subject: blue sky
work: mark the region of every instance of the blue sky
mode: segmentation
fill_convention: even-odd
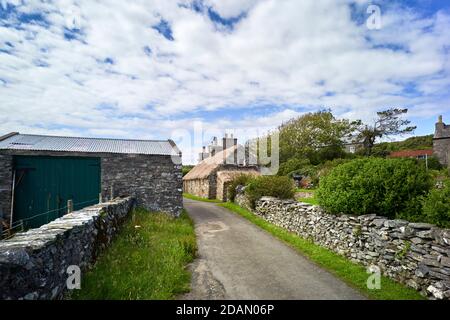
[[[152,139],[175,138],[183,150],[186,162],[193,162],[196,153],[212,134],[235,130],[241,138],[267,132],[291,118],[308,112],[330,107],[335,116],[372,121],[377,111],[392,107],[407,107],[410,111],[408,116],[417,127],[416,134],[430,134],[440,113],[450,124],[450,2],[442,0],[371,1],[361,0],[284,0],[206,0],[150,1],[138,0],[128,3],[112,0],[98,1],[60,0],[0,0],[0,112],[1,132],[18,131],[25,133]],[[367,8],[373,3],[381,9],[381,29],[373,30],[367,27]],[[200,124],[208,131],[198,138],[192,135]]]

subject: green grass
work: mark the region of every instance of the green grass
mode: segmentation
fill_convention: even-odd
[[[300,188],[296,188],[295,192],[304,192],[313,193],[317,190],[315,189],[308,189]]]
[[[319,204],[318,200],[314,197],[310,198],[298,198],[297,201],[306,203],[314,205],[319,205]]]
[[[381,290],[369,290],[366,284],[368,277],[365,267],[354,263],[343,257],[323,247],[319,246],[288,231],[280,227],[274,225],[233,203],[223,203],[218,205],[228,209],[240,215],[270,233],[277,238],[283,241],[320,266],[326,269],[351,286],[357,289],[370,299],[389,300],[414,300],[425,299],[416,291],[383,276],[381,279]]]
[[[221,203],[223,202],[217,199],[209,199],[200,197],[187,193],[183,193],[183,197],[193,200],[206,202],[217,203]]]
[[[152,213],[142,209],[136,209],[131,215],[130,220],[126,222],[115,239],[104,253],[99,257],[92,270],[82,276],[81,290],[75,291],[69,299],[133,300],[138,299],[173,299],[176,295],[190,291],[190,274],[185,266],[194,259],[197,249],[193,224],[185,211],[178,220],[162,213]]]

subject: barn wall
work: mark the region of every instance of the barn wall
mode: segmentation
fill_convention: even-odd
[[[181,165],[174,164],[170,156],[140,155],[127,155],[114,155],[102,156],[101,161],[102,171],[101,175],[102,185],[102,196],[109,200],[112,186],[114,192],[114,196],[128,195],[132,196],[136,199],[138,207],[143,207],[150,210],[167,212],[175,216],[180,216],[182,209],[182,176]]]
[[[12,160],[12,156],[0,154],[0,236],[2,231],[4,224],[9,225],[9,221],[11,204],[12,176],[12,167],[13,165]]]

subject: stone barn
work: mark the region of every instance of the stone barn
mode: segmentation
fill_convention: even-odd
[[[450,125],[444,124],[442,116],[439,116],[438,122],[436,124],[435,132],[433,140],[433,151],[435,156],[439,159],[440,163],[446,166],[450,166]]]
[[[227,201],[227,189],[229,184],[234,177],[240,174],[245,173],[255,175],[259,175],[259,169],[255,166],[246,166],[237,163],[242,163],[242,161],[238,161],[238,145],[233,146],[205,159],[195,166],[183,179],[183,188],[184,192],[204,198],[213,199],[218,199],[223,201]]]
[[[166,212],[175,216],[180,215],[182,208],[182,186],[181,153],[173,141],[137,140],[64,137],[11,133],[0,138],[0,223],[4,230],[21,223],[27,228],[38,227],[65,214],[70,203],[75,211],[99,202],[101,196],[103,200],[121,196],[134,196],[137,205],[150,210]]]

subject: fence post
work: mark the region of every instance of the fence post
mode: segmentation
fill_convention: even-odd
[[[67,213],[72,213],[73,211],[73,202],[72,200],[68,200],[67,203]]]
[[[114,187],[115,186],[111,185],[110,194],[110,200],[113,200],[114,198]]]
[[[102,197],[102,193],[99,193],[99,203],[100,205],[103,201]]]

